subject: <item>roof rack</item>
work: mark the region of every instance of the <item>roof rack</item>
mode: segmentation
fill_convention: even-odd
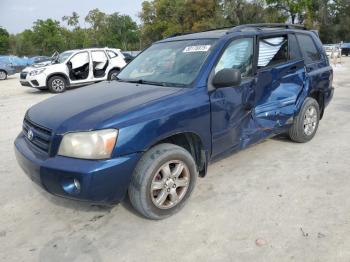
[[[297,29],[306,30],[306,27],[303,25],[296,24],[278,23],[261,23],[257,24],[252,24],[240,25],[232,28],[227,32],[228,34],[233,32],[242,31],[245,29],[250,29],[261,30],[264,28],[278,28],[293,29]]]

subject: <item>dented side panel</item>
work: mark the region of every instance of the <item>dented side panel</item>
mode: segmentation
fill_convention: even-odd
[[[308,80],[304,65],[303,60],[299,60],[259,71],[257,75],[257,83],[255,95],[255,106],[253,110],[249,124],[245,126],[242,135],[242,142],[241,147],[243,148],[249,145],[280,131],[293,123],[293,118],[299,107],[298,102],[301,97],[305,97],[308,92]]]

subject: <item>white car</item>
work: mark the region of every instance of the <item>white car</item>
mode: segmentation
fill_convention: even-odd
[[[20,82],[22,86],[27,86],[40,89],[48,89],[54,93],[60,93],[65,91],[67,87],[80,86],[89,84],[105,80],[110,80],[114,79],[126,64],[124,56],[119,49],[105,48],[90,48],[92,49],[70,50],[53,56],[52,61],[33,65],[24,69],[20,75]]]

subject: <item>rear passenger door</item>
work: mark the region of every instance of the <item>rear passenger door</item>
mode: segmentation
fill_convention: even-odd
[[[294,114],[296,110],[296,103],[300,93],[302,92],[306,77],[304,64],[296,38],[294,34],[282,34],[278,35],[272,35],[259,37],[258,43],[257,74],[256,105],[253,113],[253,117],[258,130],[265,131],[268,135],[275,129],[292,123]]]
[[[321,44],[317,37],[313,35],[308,34],[298,33],[296,36],[300,45],[304,60],[307,73],[310,83],[307,92],[321,91],[325,95],[327,95],[326,92],[329,92],[332,79],[332,69],[324,52],[320,50]],[[319,43],[319,47],[316,43],[317,40]]]

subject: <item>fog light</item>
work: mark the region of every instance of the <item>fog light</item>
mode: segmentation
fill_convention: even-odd
[[[75,186],[78,192],[79,191],[80,193],[81,186],[79,180],[75,179],[74,178],[74,182],[73,180]]]
[[[74,178],[75,179],[69,178],[67,178],[62,181],[62,186],[64,191],[70,194],[79,194],[81,189],[81,185],[78,179]]]

